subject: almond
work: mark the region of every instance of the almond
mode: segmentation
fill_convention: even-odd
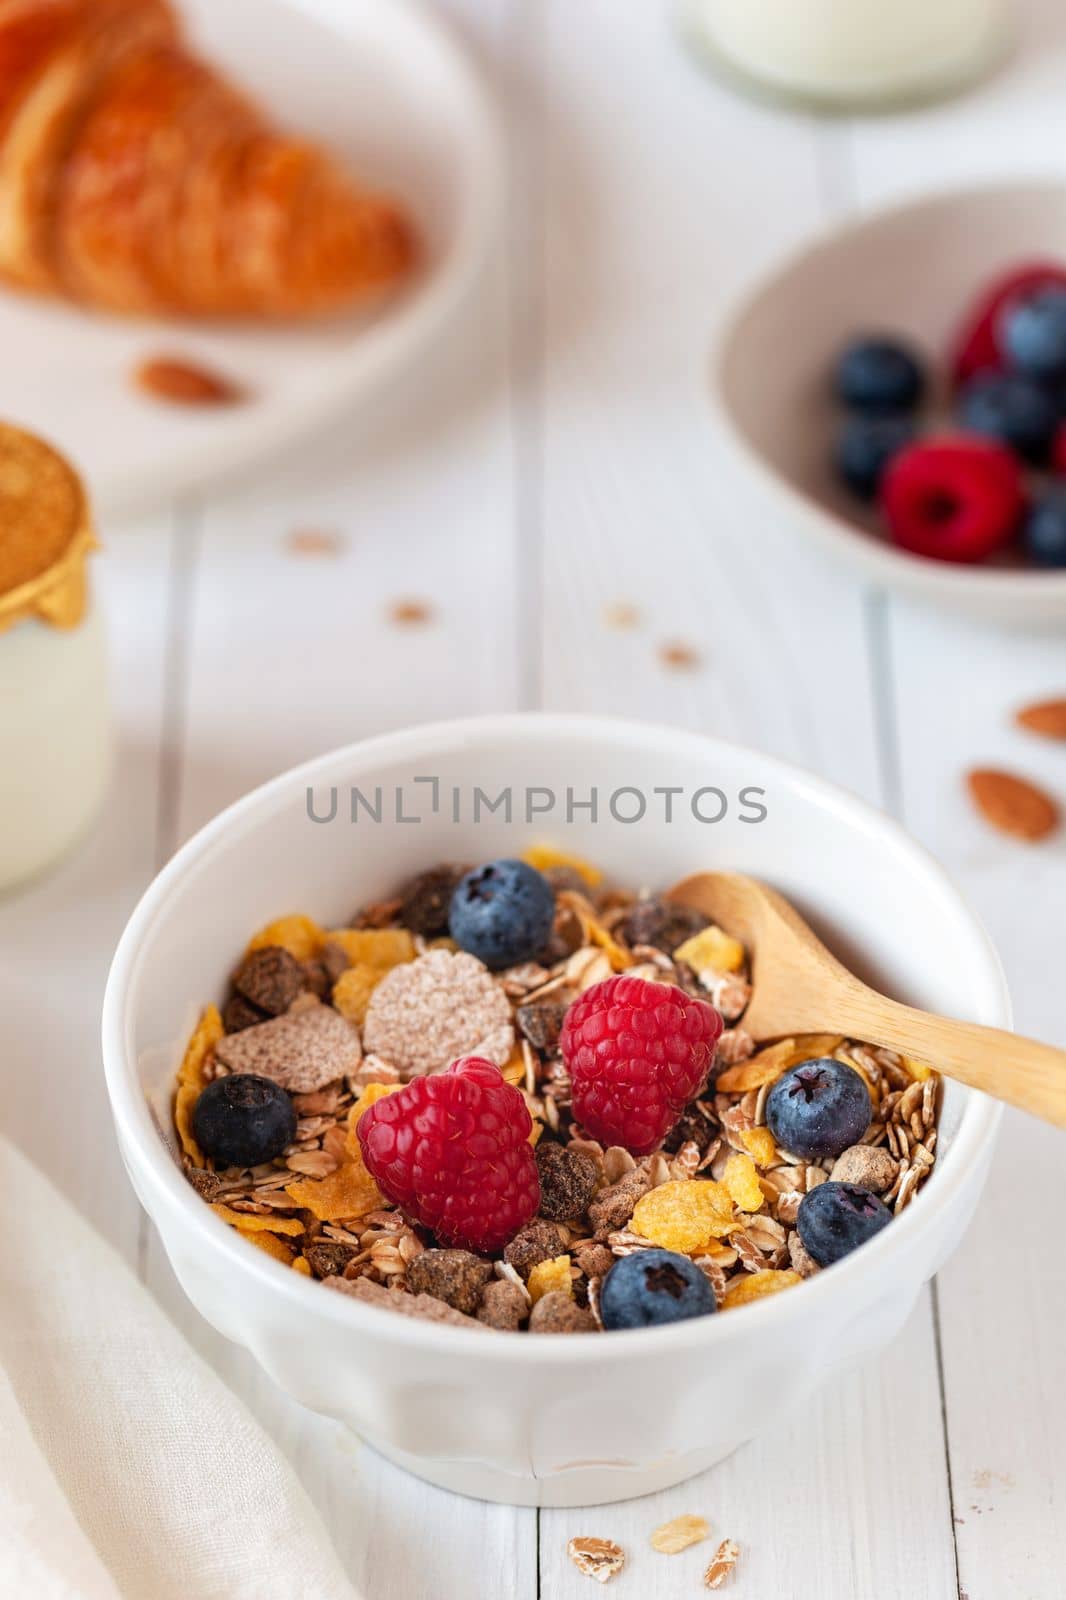
[[[135,381],[142,390],[156,398],[172,403],[183,405],[214,406],[238,403],[245,398],[243,391],[232,381],[205,368],[180,359],[165,357],[147,359],[135,372]]]
[[[975,769],[968,774],[968,786],[975,805],[988,822],[1002,832],[1031,843],[1044,838],[1057,828],[1060,816],[1058,805],[1048,794],[1027,780],[1007,772],[995,769]]]
[[[1032,704],[1017,711],[1016,718],[1018,725],[1032,732],[1047,738],[1066,740],[1066,698],[1056,698]]]

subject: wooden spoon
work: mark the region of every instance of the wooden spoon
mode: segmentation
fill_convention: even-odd
[[[836,1033],[915,1058],[952,1079],[1066,1128],[1066,1052],[989,1027],[938,1017],[895,1002],[863,984],[831,954],[783,896],[756,880],[738,874],[706,873],[688,877],[668,892],[667,899],[696,909],[746,945],[752,959],[753,995],[742,1024],[758,1043],[806,1033]]]

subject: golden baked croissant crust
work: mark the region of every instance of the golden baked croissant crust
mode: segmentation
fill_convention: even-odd
[[[392,198],[360,189],[318,147],[278,133],[259,108],[186,49],[169,0],[0,0],[0,280],[114,311],[193,316],[292,317],[330,310],[399,279],[413,263],[413,236],[403,211]]]

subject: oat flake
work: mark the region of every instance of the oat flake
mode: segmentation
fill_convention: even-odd
[[[625,1554],[621,1547],[609,1540],[593,1537],[582,1536],[570,1539],[567,1546],[567,1554],[582,1573],[604,1584],[621,1571],[625,1563]]]

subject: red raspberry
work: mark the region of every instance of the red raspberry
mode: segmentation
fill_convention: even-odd
[[[912,553],[957,564],[980,561],[1011,541],[1018,529],[1025,501],[1020,463],[1009,449],[993,441],[976,436],[957,435],[918,443],[900,452],[886,469],[881,488],[881,502],[894,542]]]
[[[572,1003],[565,1015],[559,1045],[571,1078],[573,1112],[583,1129],[602,1144],[623,1146],[634,1155],[646,1155],[657,1148],[707,1081],[724,1021],[713,1007],[676,987],[622,974],[594,985]]]
[[[1049,288],[1066,287],[1066,273],[1061,264],[1048,261],[1035,263],[1014,270],[991,286],[972,309],[958,336],[955,354],[951,364],[955,383],[960,386],[981,371],[1002,370],[1005,364],[999,341],[999,330],[1004,309],[1010,301]]]
[[[538,1211],[540,1200],[538,1169],[529,1138],[533,1122],[521,1093],[503,1079],[498,1068],[486,1059],[470,1057],[458,1060],[440,1074],[414,1080],[403,1089],[376,1101],[360,1118],[356,1129],[365,1164],[381,1190],[409,1219],[430,1229],[442,1244],[484,1254],[500,1250]]]

